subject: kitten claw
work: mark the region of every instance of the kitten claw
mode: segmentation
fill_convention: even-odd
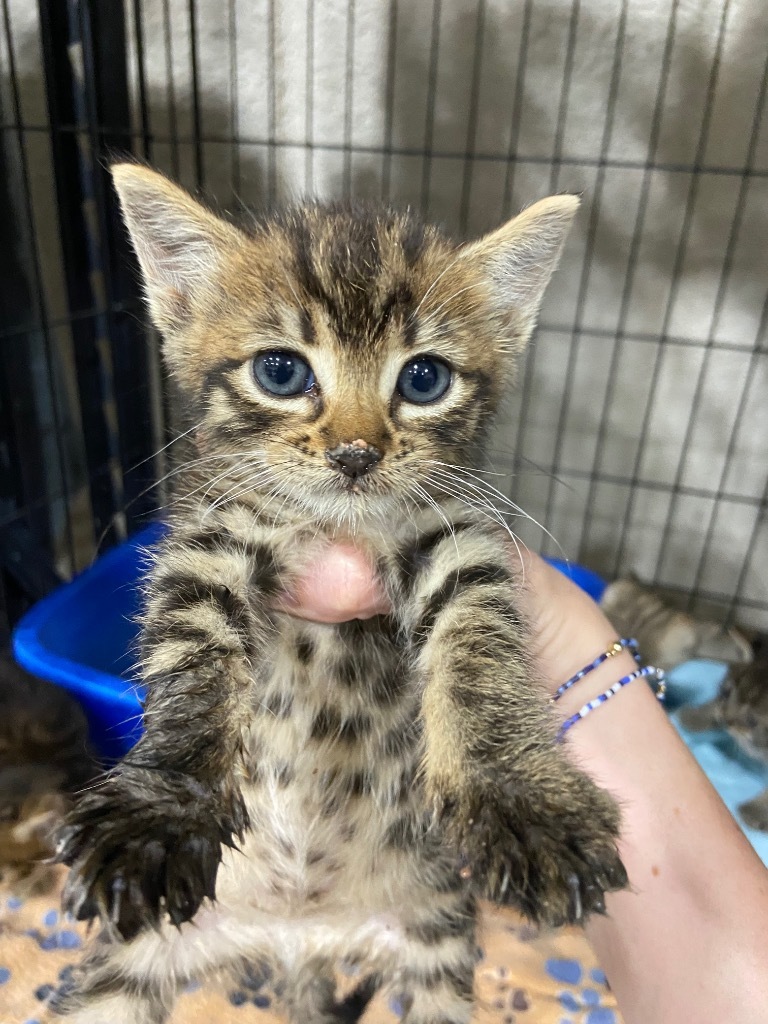
[[[120,911],[123,893],[125,892],[126,886],[125,879],[119,874],[112,882],[110,888],[112,897],[109,918],[112,924],[117,924],[120,918]]]
[[[579,879],[577,875],[573,873],[569,876],[568,882],[571,888],[572,896],[572,901],[571,905],[573,918],[579,921],[582,917],[582,904]]]
[[[94,900],[83,893],[80,899],[72,908],[69,912],[79,921],[87,921],[99,915],[99,909],[97,904]]]
[[[488,787],[466,795],[465,801],[454,800],[450,810],[442,815],[446,832],[465,854],[466,863],[472,863],[472,877],[480,895],[500,903],[515,905],[534,922],[555,926],[584,922],[592,913],[605,914],[604,893],[627,887],[628,879],[616,847],[620,820],[613,799],[580,774],[574,785],[579,787],[575,793],[563,792],[563,806],[548,808],[551,817],[542,817],[541,807],[532,801],[509,797],[504,791]]]
[[[213,797],[211,803],[200,799],[199,784],[190,795],[182,790],[171,796],[166,788],[150,802],[155,777],[144,771],[136,780],[126,768],[121,775],[115,775],[108,784],[90,793],[76,805],[59,837],[60,857],[72,867],[63,894],[64,908],[79,920],[90,920],[98,916],[117,937],[128,940],[147,927],[157,928],[165,915],[176,927],[192,919],[205,899],[215,900],[215,885],[223,845],[230,845],[232,838],[222,826]]]

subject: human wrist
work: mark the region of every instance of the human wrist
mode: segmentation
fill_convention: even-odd
[[[764,880],[764,871],[741,832],[666,717],[649,686],[633,685],[570,731],[566,745],[570,756],[619,802],[622,818],[620,852],[630,880],[630,889],[606,897],[607,916],[592,918],[586,929],[629,1024],[648,1021],[670,1024],[681,1019],[682,1006],[677,1003],[679,991],[690,993],[705,978],[709,999],[722,997],[714,978],[721,965],[724,935],[729,946],[742,935],[745,900],[753,893],[759,905],[758,887]],[[751,970],[748,950],[758,948],[757,937],[752,935],[735,954],[734,978]],[[730,1019],[723,1006],[713,1007],[710,1014],[696,1013],[696,1020],[711,1022]],[[680,958],[669,957],[669,948],[677,946],[685,952]],[[766,922],[765,909],[755,913],[762,928]],[[659,934],[678,938],[659,942]]]
[[[517,559],[517,569],[522,583],[521,596],[525,611],[534,625],[533,658],[535,669],[548,696],[553,697],[561,685],[620,639],[616,631],[595,602],[572,582],[538,556],[526,551]],[[630,653],[626,650],[609,658],[570,689],[567,701],[565,693],[558,703],[570,712],[621,676],[631,671],[636,662]]]
[[[551,698],[556,716],[561,724],[570,720],[590,702],[601,697],[619,682],[624,684],[610,699],[617,700],[626,698],[624,691],[627,686],[648,686],[648,681],[637,673],[642,671],[630,650],[624,648],[621,652],[609,658],[560,695],[557,688]],[[604,710],[602,703],[566,729],[569,738],[574,730],[583,726],[587,717],[593,717]]]

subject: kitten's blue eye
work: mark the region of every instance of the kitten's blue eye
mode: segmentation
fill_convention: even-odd
[[[447,364],[435,358],[427,356],[420,356],[406,363],[398,376],[397,385],[397,391],[406,400],[413,403],[424,404],[435,401],[443,396],[449,388],[451,381],[451,371]]]
[[[315,382],[314,374],[308,363],[301,357],[295,353],[287,351],[271,351],[256,357],[254,361],[254,374],[258,383],[269,393],[281,397],[291,397],[309,391]]]

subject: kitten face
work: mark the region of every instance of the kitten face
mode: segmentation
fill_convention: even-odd
[[[230,297],[214,325],[207,314],[198,320],[200,360],[209,360],[203,381],[192,389],[200,396],[205,450],[222,454],[249,452],[262,482],[327,516],[337,517],[353,509],[382,507],[407,495],[418,496],[412,484],[428,482],[439,461],[467,464],[502,390],[508,370],[498,327],[485,311],[483,280],[455,264],[455,252],[434,234],[414,241],[415,226],[406,221],[373,219],[363,224],[346,213],[323,213],[313,209],[300,211],[251,242],[254,285]],[[275,286],[266,292],[260,285],[265,275]],[[222,361],[220,336],[230,339]],[[426,293],[440,275],[432,296]]]
[[[385,515],[395,506],[443,498],[454,490],[443,464],[471,466],[487,422],[511,380],[514,356],[528,339],[544,289],[557,261],[577,201],[567,195],[543,201],[483,241],[459,248],[411,217],[383,209],[307,205],[263,223],[247,235],[213,215],[159,175],[137,166],[117,165],[114,177],[144,274],[150,309],[165,338],[165,355],[197,430],[198,447],[227,493],[249,489],[298,503],[322,523]]]

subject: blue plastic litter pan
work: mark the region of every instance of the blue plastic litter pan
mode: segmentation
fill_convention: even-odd
[[[67,689],[81,702],[90,726],[92,743],[103,757],[112,760],[120,758],[137,740],[141,732],[141,687],[138,681],[135,662],[136,618],[140,603],[140,580],[143,574],[145,560],[142,550],[154,545],[162,535],[163,525],[158,523],[147,528],[101,557],[88,569],[37,604],[22,618],[15,631],[13,641],[15,655],[20,664],[32,673]],[[597,601],[606,585],[598,575],[583,567],[552,559],[552,564],[569,576]]]
[[[118,759],[128,751],[141,734],[141,689],[137,683],[135,659],[136,619],[140,604],[140,580],[144,571],[143,549],[156,543],[163,531],[162,524],[155,524],[100,557],[91,567],[35,605],[18,623],[13,636],[13,648],[17,661],[30,672],[65,688],[80,701],[89,723],[92,744],[102,756],[111,760]]]

